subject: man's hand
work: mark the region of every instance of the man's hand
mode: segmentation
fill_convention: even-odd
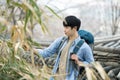
[[[76,54],[72,54],[71,57],[72,60],[78,61],[78,56]]]
[[[75,60],[75,63],[81,65],[79,64],[84,64],[77,58],[79,57],[75,54],[72,54],[71,57],[72,60]]]
[[[71,59],[75,61],[76,63],[80,60],[78,60],[78,56],[76,54],[72,54],[71,57]]]
[[[33,53],[36,55],[38,55],[38,51],[34,48],[33,49]]]

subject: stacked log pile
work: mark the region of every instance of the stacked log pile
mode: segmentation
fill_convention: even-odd
[[[108,74],[111,79],[112,80],[120,80],[120,35],[117,36],[107,37],[95,39],[94,52],[94,54],[95,60],[101,62],[101,63],[103,66],[105,70]]]

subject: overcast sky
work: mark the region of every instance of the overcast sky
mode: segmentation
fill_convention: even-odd
[[[77,8],[71,9],[70,7],[76,6],[80,4],[85,4],[90,2],[93,3],[93,5],[96,0],[38,0],[38,2],[37,2],[39,5],[46,5],[46,4],[49,5],[52,9],[59,11],[59,10],[63,10],[66,9],[64,13],[71,15],[70,14],[73,15],[73,14],[77,16],[78,9]],[[67,9],[66,8],[67,8]],[[69,9],[68,9],[69,8]]]

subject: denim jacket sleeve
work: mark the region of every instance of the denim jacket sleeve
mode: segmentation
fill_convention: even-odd
[[[57,52],[59,46],[62,39],[62,37],[61,37],[57,39],[52,43],[51,44],[50,46],[42,50],[43,49],[38,49],[38,52],[43,58],[52,56],[54,54]]]
[[[79,59],[82,59],[82,62],[86,64],[88,64],[94,61],[94,59],[92,51],[90,47],[85,43],[84,44],[81,49],[80,52],[79,56],[81,56],[83,57]]]

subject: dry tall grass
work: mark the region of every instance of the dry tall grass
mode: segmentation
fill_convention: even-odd
[[[45,5],[43,9],[36,4],[36,0],[18,0],[20,1],[14,0],[6,0],[4,5],[0,5],[0,56],[0,80],[44,80],[42,79],[46,80],[49,78],[50,74],[48,69],[45,64],[43,67],[44,68],[39,68],[36,66],[35,66],[34,62],[33,47],[37,45],[38,46],[40,46],[40,44],[38,44],[33,41],[32,40],[32,31],[36,23],[40,23],[39,24],[43,31],[44,32],[48,31],[46,25],[45,27],[45,22],[43,22],[44,16],[50,17],[47,14],[46,16],[44,9],[48,9],[50,12],[54,12],[49,6]],[[26,52],[23,46],[26,45],[27,45],[26,50],[29,47],[31,55],[32,64],[27,63],[21,56],[21,54],[26,54]],[[56,15],[58,14],[52,13]],[[4,7],[4,9],[1,8]],[[45,7],[46,6],[48,7]]]
[[[94,62],[92,63],[87,65],[79,63],[77,64],[80,66],[84,67],[85,69],[86,74],[85,72],[85,74],[87,78],[87,80],[110,80],[109,76],[107,74],[104,69],[100,64],[99,62]]]

